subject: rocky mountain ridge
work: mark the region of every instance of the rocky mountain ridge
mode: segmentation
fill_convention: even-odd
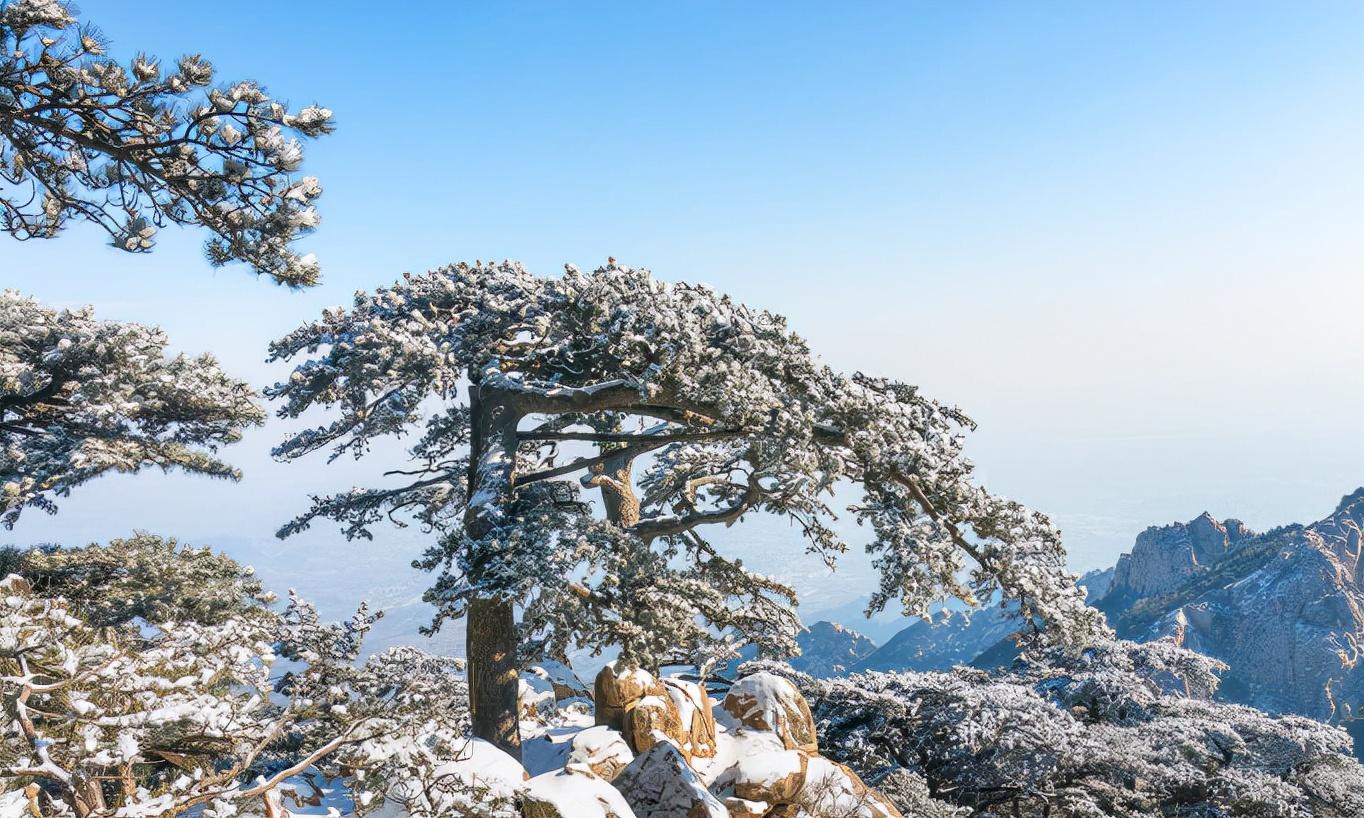
[[[1308,525],[1287,525],[1258,535],[1236,519],[1219,520],[1206,512],[1188,522],[1150,527],[1138,535],[1130,552],[1122,555],[1113,568],[1089,573],[1080,580],[1120,637],[1144,641],[1163,637],[1227,663],[1220,698],[1276,713],[1293,713],[1352,726],[1364,711],[1364,664],[1360,663],[1364,632],[1364,494],[1362,488],[1344,497],[1331,515]],[[992,608],[977,613],[968,621],[955,616],[944,623],[915,622],[853,666],[853,670],[941,670],[966,663],[985,668],[1005,666],[1015,656],[1009,636],[1015,627],[1006,609]]]

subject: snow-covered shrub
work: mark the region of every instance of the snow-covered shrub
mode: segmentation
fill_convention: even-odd
[[[868,673],[822,682],[771,662],[747,663],[741,672],[781,672],[800,686],[813,708],[825,754],[854,768],[872,785],[887,781],[886,793],[914,792],[921,780],[933,798],[955,804],[974,816],[1048,815],[1053,818],[1144,817],[1153,815],[1349,817],[1364,814],[1364,767],[1350,757],[1351,740],[1339,729],[1296,716],[1275,717],[1250,708],[1211,701],[1219,663],[1167,643],[1104,642],[1076,655],[1050,652],[995,675],[962,667],[950,673]]]
[[[505,807],[507,794],[490,792],[469,774],[465,683],[458,662],[399,647],[357,664],[363,637],[375,618],[363,606],[349,622],[322,624],[312,606],[292,595],[284,611],[273,610],[250,572],[226,558],[147,535],[110,544],[69,551],[46,549],[6,557],[35,579],[11,573],[0,585],[0,706],[5,728],[0,747],[0,791],[40,815],[171,816],[202,805],[210,816],[263,813],[278,818],[308,776],[330,780],[332,789],[348,792],[357,811],[365,812],[397,793],[415,815],[449,814],[461,804],[486,811]],[[137,594],[138,582],[150,581],[145,599]]]

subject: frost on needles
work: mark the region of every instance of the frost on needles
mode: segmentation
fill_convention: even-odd
[[[0,4],[0,229],[21,240],[56,237],[72,220],[92,223],[107,233],[113,247],[134,253],[151,250],[158,230],[168,224],[201,226],[213,233],[204,248],[210,263],[246,262],[259,274],[292,287],[317,284],[320,265],[312,254],[298,254],[291,244],[317,227],[320,219],[313,205],[322,190],[317,178],[298,174],[304,156],[300,140],[332,131],[332,111],[314,104],[295,109],[272,97],[253,80],[214,87],[214,67],[202,55],[185,55],[171,64],[141,53],[124,63],[106,56],[106,45],[95,27],[78,23],[73,6],[61,0],[8,0]]]
[[[240,473],[215,455],[219,447],[238,440],[243,430],[265,419],[252,388],[224,373],[212,356],[166,355],[167,337],[160,329],[136,323],[99,321],[91,308],[54,310],[14,291],[0,291],[0,522],[11,528],[26,506],[54,513],[57,498],[65,496],[74,488],[107,472],[133,472],[152,466],[236,480]]]
[[[1077,647],[1106,629],[1066,571],[1059,533],[1046,517],[976,485],[961,446],[972,422],[958,410],[926,398],[915,387],[882,378],[838,372],[821,363],[779,315],[746,306],[704,286],[665,282],[614,261],[589,273],[570,266],[558,277],[537,277],[515,262],[456,264],[357,295],[352,307],[331,309],[272,344],[271,360],[301,359],[288,380],[267,390],[284,418],[326,408],[327,423],[290,436],[274,452],[285,461],[326,449],[332,457],[362,457],[377,438],[411,435],[410,463],[383,485],[314,498],[312,507],[280,531],[287,536],[323,518],[339,522],[348,537],[369,537],[376,522],[415,520],[440,536],[420,564],[438,575],[427,597],[439,607],[438,620],[467,615],[476,734],[515,750],[514,684],[492,656],[563,657],[569,645],[621,647],[623,660],[649,667],[681,660],[707,671],[750,642],[777,656],[796,652],[792,589],[725,556],[702,533],[758,512],[788,518],[813,557],[833,564],[847,547],[834,530],[834,486],[849,484],[858,493],[848,511],[873,534],[867,547],[881,576],[868,610],[898,603],[907,613],[925,615],[944,597],[976,605],[1002,591],[1044,640]],[[583,491],[599,491],[605,517],[592,514]]]

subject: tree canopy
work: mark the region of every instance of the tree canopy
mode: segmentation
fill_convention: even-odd
[[[315,104],[295,109],[269,96],[257,82],[244,81],[213,89],[214,66],[200,55],[183,56],[172,67],[141,53],[125,65],[106,56],[106,44],[94,27],[79,24],[70,5],[62,0],[5,0],[0,3],[0,227],[17,239],[52,238],[73,220],[93,223],[109,234],[113,246],[133,253],[151,250],[158,229],[169,223],[206,227],[212,234],[205,251],[213,265],[242,260],[261,274],[293,287],[316,284],[320,268],[313,255],[294,252],[293,241],[315,229],[319,218],[312,204],[322,191],[316,178],[297,174],[304,157],[299,137],[314,137],[332,131],[332,112]]]
[[[215,456],[219,446],[238,440],[244,428],[261,423],[264,417],[249,386],[224,374],[212,356],[166,356],[167,337],[158,329],[134,323],[98,321],[89,307],[56,311],[14,291],[0,291],[0,519],[11,528],[27,506],[54,513],[57,499],[76,487],[109,471],[132,472],[148,467],[180,470],[237,480],[240,472]]]
[[[670,284],[614,262],[588,273],[569,266],[562,277],[536,277],[514,262],[456,264],[357,297],[351,309],[332,309],[271,345],[272,361],[304,357],[288,380],[267,390],[286,418],[323,406],[334,412],[328,423],[290,436],[274,452],[284,460],[327,449],[332,457],[363,456],[377,437],[416,434],[404,483],[315,498],[312,508],[280,531],[286,536],[323,517],[339,521],[349,536],[367,536],[379,520],[413,518],[441,535],[421,564],[440,573],[429,595],[443,617],[462,616],[481,599],[520,606],[522,650],[561,656],[569,645],[620,645],[627,660],[655,665],[679,654],[705,668],[748,640],[784,656],[796,652],[790,590],[726,557],[700,534],[703,529],[761,511],[790,519],[810,552],[832,564],[847,547],[833,528],[835,489],[859,492],[849,511],[872,531],[868,549],[882,577],[868,610],[898,602],[908,613],[928,615],[934,602],[949,597],[979,605],[998,591],[1018,602],[1023,617],[1057,643],[1081,644],[1105,628],[1066,570],[1059,533],[1046,517],[976,486],[961,446],[972,423],[961,411],[926,398],[911,385],[860,374],[844,375],[821,363],[779,315],[747,307],[702,285]],[[607,518],[592,514],[580,494],[583,487],[601,489]],[[596,446],[595,453],[563,454],[571,446]],[[636,477],[632,460],[649,455]]]

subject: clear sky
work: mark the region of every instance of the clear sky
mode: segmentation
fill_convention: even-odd
[[[323,180],[322,228],[305,246],[323,261],[323,286],[296,294],[254,279],[240,267],[211,271],[200,255],[201,233],[166,231],[152,256],[122,255],[89,230],[74,229],[53,243],[0,241],[0,281],[56,304],[94,303],[103,317],[160,323],[182,350],[213,350],[231,371],[262,385],[284,375],[262,364],[266,342],[352,292],[459,259],[514,257],[550,275],[565,261],[589,267],[611,255],[670,279],[700,280],[786,315],[832,365],[895,376],[966,409],[981,425],[969,448],[988,486],[1051,513],[1064,529],[1077,570],[1110,564],[1142,527],[1197,515],[1240,516],[1256,528],[1322,516],[1364,476],[1364,2],[514,3],[80,1],[120,55],[204,52],[226,80],[255,77],[281,98],[333,108],[339,132],[311,145],[306,169]],[[391,581],[394,600],[425,581],[403,571],[421,539],[407,532],[370,547],[342,543],[328,530],[281,547],[270,532],[306,504],[306,494],[365,482],[377,466],[272,465],[267,450],[282,434],[271,426],[229,451],[248,473],[238,486],[179,476],[109,477],[76,493],[55,519],[32,513],[0,540],[81,542],[147,529],[225,545],[259,561],[308,566],[301,588]],[[865,592],[856,563],[834,583],[812,569],[795,577],[816,604],[838,604]],[[784,532],[769,528],[734,540],[774,572],[791,571]]]

